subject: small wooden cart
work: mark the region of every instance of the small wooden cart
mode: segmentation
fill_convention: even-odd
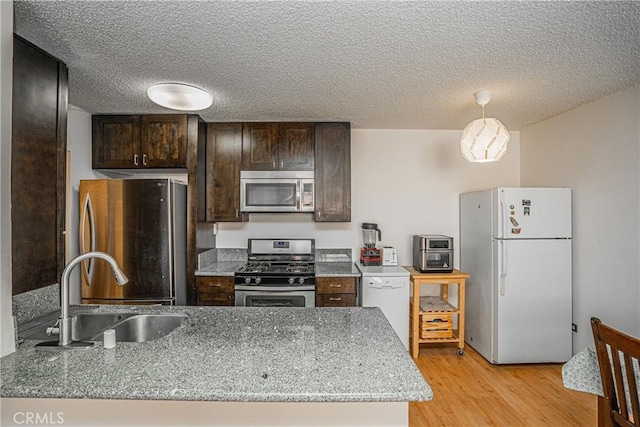
[[[413,358],[417,358],[419,353],[419,345],[423,343],[458,343],[457,353],[460,357],[464,354],[465,296],[465,281],[470,275],[455,269],[450,273],[422,273],[412,267],[404,266],[410,273],[410,277],[413,287],[413,296],[410,303],[410,351]],[[440,295],[420,297],[420,285],[440,285]],[[458,284],[458,307],[449,304],[449,284]],[[454,316],[457,316],[458,324],[457,329],[453,328]]]

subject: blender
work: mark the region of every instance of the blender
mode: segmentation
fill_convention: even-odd
[[[363,241],[364,247],[361,248],[360,255],[360,263],[365,266],[381,266],[381,250],[375,247],[378,240],[381,240],[381,231],[376,223],[363,223],[362,226]]]

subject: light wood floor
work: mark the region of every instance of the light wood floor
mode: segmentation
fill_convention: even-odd
[[[565,389],[562,385],[561,364],[492,365],[470,347],[465,346],[465,356],[457,357],[455,345],[430,346],[422,344],[416,363],[433,390],[435,398],[431,401],[410,403],[409,412],[410,427],[433,426],[597,426],[597,399],[595,395]]]

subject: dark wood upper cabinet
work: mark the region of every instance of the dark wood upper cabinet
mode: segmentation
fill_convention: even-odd
[[[205,222],[231,222],[248,221],[249,215],[240,212],[240,170],[313,170],[315,175],[315,209],[314,218],[316,222],[347,222],[351,221],[350,152],[350,123],[300,123],[207,123],[206,149],[200,151],[199,156],[205,156],[206,161],[199,172],[198,185],[198,220]]]
[[[107,169],[166,168],[186,168],[187,140],[187,115],[95,115],[93,119],[93,169]]]
[[[13,53],[12,136],[11,145],[11,246],[12,291],[14,295],[59,282],[65,261],[64,248],[66,173],[67,107],[68,73],[66,65],[18,36],[14,36]]]
[[[140,116],[92,116],[93,151],[93,168],[126,168],[139,167],[140,161]]]
[[[316,222],[351,222],[351,190],[350,179],[351,175],[350,162],[350,123],[315,123],[315,209],[314,218]]]
[[[245,123],[243,127],[242,170],[314,170],[314,123]]]
[[[141,140],[142,166],[153,168],[186,168],[187,115],[143,115],[141,118]]]
[[[278,144],[278,130],[277,123],[245,123],[243,126],[242,145],[242,170],[277,170]]]
[[[242,123],[208,123],[207,132],[205,180],[206,186],[205,198],[206,202],[206,222],[226,222],[247,221],[247,215],[240,212],[240,170],[242,155],[242,140],[243,134]]]
[[[315,123],[280,123],[278,127],[279,142],[278,147],[279,159],[278,164],[279,170],[294,170],[298,171],[307,170],[314,170],[314,141],[315,137],[314,132]]]

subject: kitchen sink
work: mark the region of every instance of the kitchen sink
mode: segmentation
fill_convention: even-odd
[[[188,315],[178,314],[141,314],[137,315],[133,315],[111,326],[110,329],[114,329],[116,333],[116,341],[125,342],[142,342],[154,340],[164,336],[168,334],[181,325],[188,319]],[[103,340],[103,333],[93,339],[96,340]]]
[[[106,329],[114,329],[116,333],[116,341],[125,342],[143,342],[157,339],[170,333],[185,322],[189,317],[184,314],[148,314],[126,313],[81,313],[73,316],[71,322],[72,341],[103,341],[103,334]],[[52,341],[58,339],[58,335],[48,335],[45,330],[51,326],[53,322],[49,321],[27,329],[20,337],[26,339]]]
[[[87,340],[99,334],[102,335],[103,331],[110,328],[114,324],[121,320],[124,316],[123,314],[113,313],[98,313],[94,314],[89,313],[85,314],[79,314],[73,317],[72,318],[72,340],[76,341]]]
[[[72,340],[77,341],[90,339],[98,334],[102,334],[102,332],[121,320],[125,315],[121,313],[80,313],[72,317],[71,324],[71,332]],[[47,334],[47,329],[55,324],[55,320],[48,320],[25,330],[19,337],[31,340],[46,340],[48,341],[57,339],[58,335],[56,334],[51,335]]]

